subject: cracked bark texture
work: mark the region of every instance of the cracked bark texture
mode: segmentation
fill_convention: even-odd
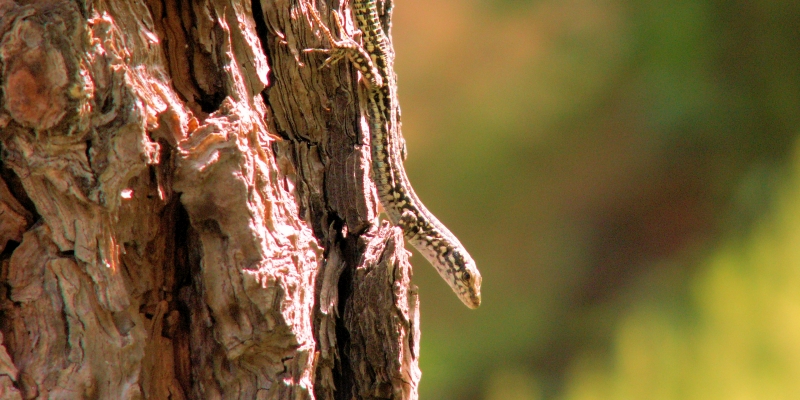
[[[126,399],[294,399],[417,399],[418,305],[401,231],[377,220],[378,207],[370,177],[368,139],[357,75],[347,62],[321,69],[326,55],[303,50],[328,47],[302,1],[191,1],[187,0],[27,1],[0,0],[0,399],[71,398]],[[332,0],[313,4],[329,24],[332,10],[347,6]],[[354,29],[349,13],[344,13],[351,33]]]

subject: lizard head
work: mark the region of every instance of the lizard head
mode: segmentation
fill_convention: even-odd
[[[447,265],[448,276],[443,275],[453,290],[464,304],[471,309],[475,309],[479,307],[481,303],[481,292],[480,290],[482,278],[473,260],[466,251],[453,250],[443,259]]]

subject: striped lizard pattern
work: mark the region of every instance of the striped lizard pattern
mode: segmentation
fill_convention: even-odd
[[[330,56],[323,65],[328,65],[343,58],[348,58],[360,71],[368,89],[368,115],[371,143],[372,173],[379,197],[387,216],[391,223],[402,228],[405,237],[434,267],[466,306],[477,309],[481,302],[480,288],[482,278],[472,258],[460,242],[423,204],[415,193],[405,172],[403,161],[405,150],[399,122],[399,104],[397,98],[396,76],[393,69],[393,49],[379,16],[377,0],[353,0],[352,6],[356,22],[362,33],[362,45],[347,37],[340,21],[338,14],[334,13],[335,20],[344,40],[337,41],[311,6],[310,13],[332,45]],[[384,16],[388,28],[391,9],[391,3],[387,0]]]

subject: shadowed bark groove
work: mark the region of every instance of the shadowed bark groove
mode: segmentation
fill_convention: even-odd
[[[68,1],[19,2],[0,0],[0,283],[0,398],[292,399],[417,398],[418,305],[400,230],[378,222],[376,198],[370,178],[369,146],[355,72],[346,62],[322,69],[325,55],[302,50],[329,46],[309,20],[304,1],[159,0],[74,2]],[[330,10],[343,7],[337,0],[318,5],[324,19],[330,23]]]

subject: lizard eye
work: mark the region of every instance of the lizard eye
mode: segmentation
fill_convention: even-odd
[[[471,279],[471,275],[468,271],[464,271],[462,276],[465,281],[470,281]]]

